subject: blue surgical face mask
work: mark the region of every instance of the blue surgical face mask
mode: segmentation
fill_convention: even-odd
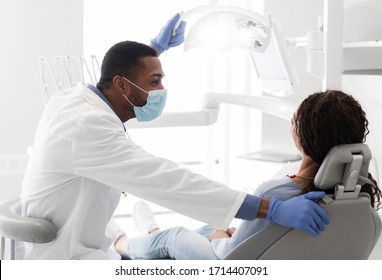
[[[166,102],[167,94],[167,89],[154,90],[148,91],[144,90],[126,78],[122,77],[124,79],[134,86],[148,94],[147,101],[145,105],[141,107],[136,106],[130,102],[128,98],[123,94],[125,98],[133,107],[136,117],[139,122],[151,121],[160,116],[164,108]]]

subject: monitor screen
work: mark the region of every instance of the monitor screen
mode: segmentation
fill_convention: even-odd
[[[259,52],[251,51],[251,56],[259,79],[261,84],[262,90],[264,93],[277,96],[285,96],[293,94],[293,86],[297,83],[298,79],[296,75],[294,67],[289,58],[287,50],[287,46],[279,25],[277,22],[273,22],[272,27],[272,36],[269,44],[267,48],[263,53]]]

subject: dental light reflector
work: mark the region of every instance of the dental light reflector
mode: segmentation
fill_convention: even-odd
[[[263,52],[267,47],[271,38],[271,21],[270,17],[265,17],[259,14],[238,7],[226,6],[202,6],[189,11],[182,15],[181,20],[195,14],[199,14],[199,18],[191,27],[186,35],[183,49],[188,50],[195,47],[201,47],[228,51],[234,48],[239,48],[246,49],[258,52]]]

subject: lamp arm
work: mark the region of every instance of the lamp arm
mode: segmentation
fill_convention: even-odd
[[[261,96],[257,96],[242,94],[238,94],[228,93],[224,94],[220,93],[209,93],[204,96],[203,107],[204,109],[208,109],[219,108],[222,103],[247,107],[260,110],[260,111],[288,120],[292,117],[295,109],[298,106],[292,102],[275,97]]]
[[[202,110],[193,112],[181,112],[167,113],[150,122],[139,122],[135,119],[130,120],[125,124],[129,128],[144,128],[167,127],[199,126],[205,126],[215,124],[218,118],[220,106],[222,103],[242,106],[257,109],[269,114],[288,120],[293,116],[293,112],[297,105],[291,102],[278,98],[262,96],[243,95],[230,93],[225,94],[219,93],[207,93],[204,98]]]

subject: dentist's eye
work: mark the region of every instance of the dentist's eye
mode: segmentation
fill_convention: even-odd
[[[151,86],[156,86],[161,84],[161,80],[155,80],[154,81],[153,80],[151,84],[153,85]]]

